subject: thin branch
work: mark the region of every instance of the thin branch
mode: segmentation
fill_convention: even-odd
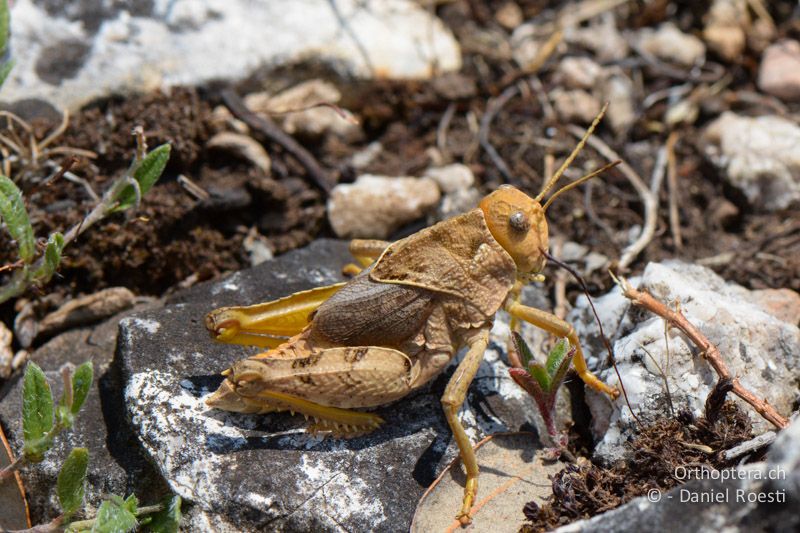
[[[715,370],[720,379],[730,379],[732,384],[732,392],[749,404],[765,419],[780,429],[788,427],[788,420],[782,416],[765,400],[758,398],[751,392],[743,387],[737,378],[733,376],[724,361],[717,347],[708,340],[703,333],[687,320],[681,312],[672,311],[665,305],[657,300],[650,293],[633,288],[625,278],[615,279],[623,291],[623,295],[634,304],[642,307],[661,317],[680,330],[700,349],[703,356]]]
[[[634,169],[623,160],[619,165],[618,168],[628,180],[640,196],[644,207],[644,222],[641,233],[635,241],[623,250],[617,266],[620,271],[625,271],[639,253],[649,244],[653,237],[657,221],[657,199]],[[623,159],[616,152],[597,136],[587,138],[587,143],[600,153],[604,157],[610,161]],[[584,131],[573,125],[568,125],[567,130],[573,135],[579,138],[583,137]]]
[[[744,455],[763,448],[771,444],[776,439],[777,435],[775,431],[769,431],[748,441],[746,441],[738,445],[723,452],[723,457],[725,461],[730,461]]]
[[[234,116],[244,122],[250,127],[260,132],[271,141],[281,146],[295,158],[306,170],[313,181],[328,194],[335,184],[333,180],[320,165],[311,153],[298,143],[294,138],[287,134],[268,117],[259,115],[249,110],[240,97],[230,89],[224,89],[221,94],[223,101]]]

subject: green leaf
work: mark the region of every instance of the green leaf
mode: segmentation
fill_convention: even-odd
[[[33,278],[42,283],[46,283],[50,280],[60,264],[62,252],[64,247],[64,239],[61,233],[55,231],[49,238],[46,246],[42,263],[33,273]]]
[[[135,514],[135,504],[133,513],[131,510],[127,500],[123,500],[118,496],[112,496],[111,499],[104,501],[99,508],[94,524],[91,530],[92,533],[122,533],[134,530],[137,526],[137,520]]]
[[[56,424],[63,428],[72,428],[74,423],[74,416],[71,411],[69,407],[65,405],[65,399],[66,398],[62,397],[55,411]]]
[[[79,366],[75,371],[72,379],[73,393],[73,401],[71,407],[72,414],[77,414],[87,398],[93,379],[93,365],[91,361],[87,361]]]
[[[164,144],[149,152],[140,163],[134,172],[133,177],[139,185],[139,189],[142,197],[148,192],[160,177],[169,159],[171,148],[169,144]],[[118,203],[117,207],[112,210],[115,212],[127,209],[136,203],[136,193],[132,185],[124,188],[117,198]]]
[[[549,394],[551,390],[551,382],[550,377],[544,367],[538,363],[534,363],[527,368],[530,374],[536,381],[539,385],[544,393]]]
[[[525,367],[529,367],[531,363],[535,361],[535,359],[528,345],[518,332],[514,331],[512,335],[513,344],[524,368]]]
[[[165,508],[152,516],[152,521],[147,525],[147,529],[155,533],[177,533],[179,530],[179,526],[181,518],[181,497],[173,494],[165,503]]]
[[[547,372],[550,377],[553,377],[561,365],[569,350],[569,342],[565,339],[561,339],[553,348],[548,356],[546,366]]]
[[[572,361],[572,357],[574,356],[576,350],[575,346],[570,348],[562,359],[559,365],[551,374],[551,387],[555,392],[560,387],[566,375]]]
[[[24,452],[27,458],[33,462],[42,461],[44,452],[49,448],[51,443],[47,436],[53,425],[53,400],[50,387],[43,372],[39,366],[34,363],[29,363],[25,371],[23,387],[23,418]]]
[[[0,87],[2,86],[16,63],[12,60],[10,60],[0,65]]]
[[[29,263],[33,260],[35,253],[35,241],[33,231],[20,189],[7,177],[0,175],[0,219],[4,219],[9,232],[16,241],[19,248],[19,255],[24,262]]]
[[[123,501],[122,506],[136,516],[138,504],[138,499],[135,495],[131,494]]]
[[[57,489],[58,496],[61,507],[65,515],[71,515],[81,508],[83,502],[85,490],[85,483],[88,465],[89,454],[87,448],[74,448],[66,460],[60,471],[58,476]]]
[[[10,15],[7,0],[0,0],[0,57],[4,56],[7,48],[10,22]]]

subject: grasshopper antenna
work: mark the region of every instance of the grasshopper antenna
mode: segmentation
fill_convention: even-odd
[[[620,159],[607,164],[602,167],[559,189],[546,201],[542,208],[545,212],[554,199],[564,193],[597,176],[605,171],[610,169],[616,166],[622,162]]]
[[[567,159],[562,164],[556,172],[547,182],[540,193],[535,198],[536,202],[541,202],[546,193],[552,188],[572,162],[580,152],[585,144],[588,138],[594,131],[596,127],[602,119],[608,107],[608,102],[606,102],[600,112],[595,118],[576,147],[573,150]]]

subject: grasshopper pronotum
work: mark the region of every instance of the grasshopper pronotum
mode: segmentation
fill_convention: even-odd
[[[388,404],[425,385],[444,369],[462,346],[469,349],[448,383],[442,401],[446,419],[453,432],[467,476],[462,508],[457,516],[464,524],[470,522],[470,511],[477,492],[478,467],[474,451],[457,415],[482,359],[495,313],[504,308],[514,321],[523,320],[570,341],[576,350],[573,361],[579,376],[592,388],[616,398],[618,391],[597,379],[587,368],[577,335],[570,324],[545,311],[525,306],[518,301],[522,284],[541,278],[549,239],[545,211],[554,197],[601,172],[605,167],[568,185],[553,194],[544,205],[539,204],[573,160],[601,118],[601,112],[573,152],[535,198],[507,185],[484,197],[477,209],[444,221],[394,243],[368,240],[353,240],[349,249],[364,268],[348,265],[356,275],[351,281],[305,291],[265,304],[217,309],[206,317],[206,326],[217,341],[266,347],[270,350],[239,361],[223,373],[227,377],[206,403],[215,408],[244,413],[297,412],[314,419],[308,430],[327,432],[340,437],[354,437],[374,430],[384,421],[376,414],[353,410]]]

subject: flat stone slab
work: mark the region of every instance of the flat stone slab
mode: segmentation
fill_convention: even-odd
[[[44,99],[57,106],[74,109],[94,99],[117,93],[142,92],[179,85],[201,85],[214,80],[241,80],[261,70],[299,63],[326,67],[348,77],[371,78],[428,78],[436,72],[457,71],[461,65],[460,46],[445,25],[418,3],[408,0],[273,0],[256,3],[248,0],[164,0],[125,2],[15,0],[11,10],[11,53],[16,63],[3,88],[3,101],[33,98]]]
[[[241,415],[208,409],[203,401],[223,380],[218,372],[258,349],[213,343],[203,325],[204,314],[217,307],[271,300],[293,292],[339,281],[341,266],[350,261],[345,241],[323,240],[212,284],[200,285],[174,298],[167,307],[122,320],[117,354],[124,379],[127,414],[141,442],[173,490],[204,511],[192,514],[190,527],[237,530],[336,531],[407,531],[420,496],[457,453],[439,401],[453,365],[427,388],[377,411],[388,423],[374,433],[352,440],[323,439],[305,434],[303,418],[283,413],[264,415]],[[470,391],[461,416],[474,443],[491,432],[531,430],[535,405],[509,377],[501,356],[508,328],[499,316],[493,332],[493,341]],[[455,515],[458,502],[440,512]]]

